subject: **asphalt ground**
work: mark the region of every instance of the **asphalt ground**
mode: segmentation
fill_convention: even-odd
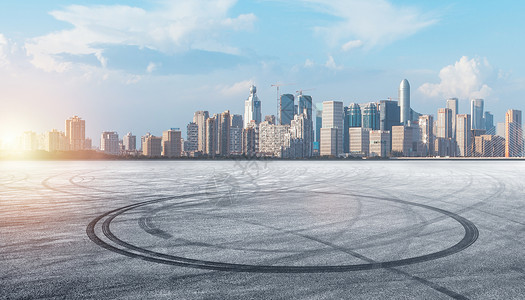
[[[184,299],[235,298],[242,299],[423,299],[523,299],[525,292],[525,161],[234,161],[99,161],[43,162],[1,162],[0,172],[0,298],[12,299],[33,298],[67,299],[84,298],[109,299],[179,298]]]

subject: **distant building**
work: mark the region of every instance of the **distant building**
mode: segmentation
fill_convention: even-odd
[[[450,109],[451,111],[451,122],[452,124],[451,129],[452,135],[451,137],[455,139],[456,129],[456,115],[459,113],[458,108],[458,99],[456,98],[448,98],[446,102],[446,108]]]
[[[313,105],[313,101],[311,96],[302,94],[302,91],[300,91],[298,97],[298,109],[297,114],[307,113],[306,114],[305,118],[312,120],[313,120],[313,109],[312,111]]]
[[[123,142],[124,150],[127,151],[135,151],[136,149],[136,136],[134,135],[130,132],[128,132],[123,138]]]
[[[120,153],[119,140],[118,133],[116,132],[102,132],[101,136],[100,145],[100,150],[107,154],[114,155],[119,155]]]
[[[302,113],[294,116],[294,119],[291,121],[290,130],[291,146],[290,146],[292,150],[289,156],[291,158],[302,158],[309,157],[313,156],[313,142],[314,138],[313,123],[312,119],[307,117],[306,109],[304,109]]]
[[[44,141],[44,149],[49,152],[60,151],[67,151],[69,148],[69,142],[66,137],[64,133],[59,131],[55,129],[53,129],[53,130],[46,133]]]
[[[235,114],[231,115],[231,128],[243,128],[243,116],[238,114]]]
[[[362,110],[362,126],[363,128],[367,128],[371,130],[379,130],[380,128],[380,114],[375,103],[368,103]]]
[[[494,116],[489,111],[485,111],[484,114],[483,120],[484,124],[484,129],[486,130],[487,134],[494,135],[496,134],[496,129],[494,125]]]
[[[276,124],[276,120],[275,115],[267,115],[266,117],[265,115],[264,121],[268,122],[270,124]]]
[[[338,156],[343,153],[343,128],[344,130],[343,121],[343,103],[339,101],[323,101],[322,127],[321,130],[320,153],[321,156]]]
[[[316,106],[315,115],[315,142],[318,144],[320,144],[320,131],[322,127],[322,103],[316,103],[315,108]]]
[[[254,120],[248,124],[248,126],[243,129],[243,146],[242,150],[244,155],[250,157],[256,156],[256,155],[259,151],[259,126],[256,125]]]
[[[369,157],[386,157],[390,156],[391,141],[390,140],[390,132],[381,130],[373,130],[369,132]]]
[[[472,156],[479,157],[503,157],[505,154],[504,147],[505,149],[505,142],[504,138],[498,136],[492,135],[486,134],[488,135],[480,135],[474,137],[474,155]]]
[[[67,139],[69,140],[69,149],[72,151],[84,150],[85,146],[85,120],[82,120],[79,116],[74,116],[66,121],[65,131]]]
[[[485,129],[483,119],[484,99],[472,99],[471,102],[471,128],[474,129]]]
[[[162,140],[162,156],[172,158],[181,156],[181,131],[173,128],[169,130],[163,131]]]
[[[472,155],[471,147],[472,139],[472,133],[470,125],[471,125],[471,116],[468,114],[458,114],[456,117],[456,138],[457,148],[456,155],[464,157]]]
[[[419,117],[420,138],[421,145],[420,150],[422,156],[432,156],[434,152],[434,146],[433,125],[434,121],[432,115],[424,115]]]
[[[505,138],[505,122],[498,122],[496,126],[496,135],[500,136],[501,137]]]
[[[413,126],[399,125],[401,126],[392,126],[392,156],[399,156],[408,157],[419,156],[421,152],[418,152],[419,136],[419,127]]]
[[[162,153],[162,138],[160,137],[156,137],[150,134],[146,134],[148,135],[142,137],[143,143],[142,142],[143,155],[149,157],[160,157]]]
[[[84,149],[87,150],[91,150],[92,148],[92,139],[90,138],[86,138],[84,142]]]
[[[400,108],[397,101],[385,100],[380,100],[379,106],[380,118],[379,116],[380,122],[379,129],[383,131],[391,131],[392,126],[396,126],[400,125]]]
[[[250,95],[246,101],[245,102],[244,125],[245,128],[249,125],[251,121],[254,121],[257,126],[261,121],[262,116],[261,113],[261,103],[256,93],[256,88],[253,84],[250,88]]]
[[[217,154],[221,156],[228,156],[230,153],[230,137],[231,119],[229,110],[218,115],[217,134]]]
[[[437,128],[437,132],[436,137],[441,138],[452,138],[453,136],[452,130],[453,126],[452,117],[452,110],[447,108],[440,108],[439,110],[438,108]]]
[[[519,157],[523,156],[523,141],[522,118],[522,112],[519,110],[511,109],[506,112],[505,121],[505,157]]]
[[[205,153],[206,151],[206,121],[209,117],[209,115],[208,111],[198,111],[194,113],[193,123],[197,123],[198,129],[197,146],[197,150],[202,152]]]
[[[293,119],[294,113],[294,96],[291,94],[282,94],[280,97],[280,105],[279,116],[280,124],[283,125],[290,125],[291,120]]]
[[[209,117],[206,121],[206,131],[205,136],[206,138],[205,151],[204,153],[208,155],[213,157],[216,155],[217,149],[217,122],[217,116]]]
[[[455,139],[449,138],[436,137],[434,141],[434,155],[442,157],[450,156],[449,157],[455,156],[457,146],[456,145]]]
[[[243,137],[242,132],[243,134],[243,128],[233,127],[231,128],[230,129],[230,154],[233,155],[242,155],[243,153]]]
[[[199,128],[197,124],[193,122],[190,122],[187,126],[187,138],[184,151],[191,152],[199,151],[198,150],[198,144]]]
[[[27,131],[23,133],[22,144],[22,150],[25,151],[34,151],[38,149],[38,140],[37,135],[35,132],[31,131]]]
[[[407,79],[405,79],[400,83],[399,92],[399,96],[400,118],[400,122],[406,126],[411,119],[410,97],[410,87],[409,83]]]
[[[353,155],[360,156],[369,156],[370,138],[370,128],[354,127],[349,129],[349,153]]]
[[[266,156],[283,157],[283,152],[290,142],[290,125],[273,125],[266,122],[262,122],[259,126],[259,152]]]

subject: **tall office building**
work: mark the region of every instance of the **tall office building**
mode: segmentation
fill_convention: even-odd
[[[419,155],[418,149],[419,139],[419,127],[413,126],[400,125],[398,126],[392,126],[392,156],[398,156],[411,157]]]
[[[243,138],[242,132],[243,134],[243,128],[235,127],[231,127],[230,130],[230,154],[233,155],[242,155],[243,151],[243,141],[242,136]]]
[[[370,136],[370,128],[354,127],[349,129],[349,153],[353,155],[362,156],[369,156]]]
[[[493,135],[482,135],[474,137],[474,157],[505,157],[505,139],[499,136]]]
[[[135,151],[136,149],[136,136],[134,135],[130,132],[128,132],[123,138],[123,143],[125,152],[126,151]]]
[[[421,155],[426,156],[432,156],[434,152],[434,146],[433,125],[434,121],[432,115],[424,115],[419,117],[419,121],[421,149]]]
[[[243,128],[243,119],[242,115],[237,114],[233,114],[232,116],[231,114],[231,128]]]
[[[379,104],[380,122],[379,130],[384,131],[391,131],[392,126],[396,126],[400,125],[400,108],[397,101],[381,100]]]
[[[453,137],[452,128],[452,110],[448,108],[439,108],[438,111],[437,128],[436,133],[437,131],[436,137],[441,138],[451,138]]]
[[[372,130],[379,130],[380,126],[380,114],[375,103],[367,103],[369,104],[365,105],[362,111],[362,127],[364,128],[368,128]]]
[[[298,96],[298,109],[297,114],[301,114],[304,113],[305,108],[306,110],[306,118],[312,120],[313,120],[312,109],[312,97],[308,95],[303,95],[301,90]]]
[[[351,103],[348,107],[347,112],[348,122],[348,126],[349,128],[356,127],[361,127],[362,123],[362,118],[361,107],[356,103]]]
[[[140,139],[144,142],[142,142],[143,155],[149,157],[160,157],[162,153],[162,137],[157,137],[152,135],[148,133]]]
[[[523,143],[522,120],[522,111],[518,110],[511,109],[506,112],[505,121],[505,157],[519,157],[523,156]]]
[[[218,115],[217,139],[217,154],[221,156],[228,156],[230,153],[230,138],[231,120],[230,111],[226,111]]]
[[[196,111],[194,115],[193,122],[197,124],[198,128],[197,145],[197,150],[203,152],[201,153],[206,153],[206,121],[209,117],[209,115],[208,111]]]
[[[53,131],[46,132],[45,138],[44,141],[44,149],[49,152],[58,151],[67,151],[69,148],[69,142],[66,137],[64,133],[59,131],[55,129],[51,130]]]
[[[483,123],[484,121],[484,129],[485,129],[487,134],[494,135],[496,134],[496,129],[494,125],[494,118],[493,114],[488,111],[485,111],[484,114]]]
[[[456,125],[456,115],[459,113],[458,108],[458,99],[456,98],[448,98],[446,102],[446,108],[450,109],[451,111],[451,116],[452,124],[451,128],[452,134],[451,138],[455,138]]]
[[[471,150],[472,142],[471,117],[469,114],[458,114],[456,117],[456,139],[457,149],[456,154],[463,157],[472,156],[472,148]]]
[[[280,124],[283,125],[290,125],[290,123],[293,118],[294,114],[294,96],[291,94],[282,94],[280,97],[280,103],[279,116]]]
[[[249,157],[255,156],[259,151],[259,126],[255,125],[255,121],[251,121],[247,127],[243,128],[243,132],[242,143],[243,143],[242,150],[243,154]]]
[[[100,150],[107,154],[115,155],[119,155],[120,153],[119,140],[118,133],[116,132],[102,132],[101,137],[100,146]]]
[[[66,136],[70,143],[69,149],[73,151],[84,150],[85,142],[85,120],[82,120],[78,115],[66,120],[65,128]]]
[[[307,114],[301,113],[302,114],[295,115],[293,120],[291,121],[290,130],[290,137],[295,143],[293,148],[294,152],[290,157],[297,158],[311,157],[313,154],[313,137],[314,133],[313,128],[313,123],[312,119],[307,117]]]
[[[169,130],[163,131],[162,140],[162,156],[171,158],[176,157],[180,157],[182,152],[181,145],[181,130],[173,128]]]
[[[257,96],[256,92],[256,88],[253,84],[250,88],[250,94],[248,98],[245,102],[244,125],[245,129],[252,120],[256,122],[255,123],[257,126],[261,121],[262,117],[261,110],[261,103]]]
[[[400,121],[401,123],[406,125],[411,119],[410,97],[410,87],[409,83],[407,79],[405,79],[400,83],[399,92],[399,97],[400,117]]]
[[[369,139],[370,143],[369,148],[369,157],[386,157],[390,156],[390,150],[391,146],[390,145],[391,141],[390,136],[390,132],[381,130],[372,130],[369,134]]]
[[[325,101],[323,104],[322,125],[321,132],[320,151],[320,155],[325,156],[337,156],[343,153],[343,107],[343,103],[339,101]]]
[[[474,129],[485,129],[484,126],[483,118],[484,100],[482,99],[472,99],[471,102],[471,128]]]
[[[207,119],[206,122],[206,129],[205,133],[206,141],[205,152],[203,152],[209,156],[215,157],[214,156],[216,155],[217,147],[217,117],[215,114],[214,116]]]
[[[197,124],[193,122],[190,122],[187,126],[187,139],[184,150],[189,152],[193,152],[198,151],[198,142],[199,128]]]

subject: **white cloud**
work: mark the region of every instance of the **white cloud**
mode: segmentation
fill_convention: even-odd
[[[232,97],[242,97],[242,95],[248,96],[249,92],[250,86],[254,84],[254,79],[249,79],[251,80],[246,80],[234,83],[233,85],[227,85],[229,86],[220,85],[216,87],[223,96]]]
[[[4,35],[2,34],[0,34],[0,67],[3,67],[8,65],[9,64],[8,55],[8,49],[9,45],[8,41]]]
[[[157,69],[158,67],[158,65],[152,62],[150,62],[147,67],[146,70],[147,73],[151,73]]]
[[[343,51],[348,51],[352,49],[361,47],[363,46],[363,42],[360,40],[351,40],[343,45],[342,48]]]
[[[431,97],[456,97],[465,99],[472,98],[485,98],[491,93],[492,89],[487,85],[486,81],[493,75],[494,71],[486,58],[474,58],[470,59],[466,56],[462,56],[459,61],[456,61],[454,65],[449,65],[441,69],[439,73],[440,83],[425,83],[417,89],[425,95]]]
[[[336,64],[334,59],[333,56],[329,56],[327,62],[325,63],[325,67],[330,68],[328,69],[339,70],[343,67]]]
[[[256,18],[254,14],[242,14],[233,18],[229,17],[228,13],[237,0],[195,0],[193,1],[162,1],[158,8],[150,10],[122,5],[105,5],[91,6],[71,5],[62,10],[53,11],[50,13],[54,18],[71,24],[73,28],[52,33],[29,40],[25,46],[27,54],[32,57],[32,63],[36,66],[47,71],[55,71],[62,72],[67,70],[72,66],[59,58],[61,54],[80,55],[95,55],[104,68],[108,62],[102,55],[106,46],[115,45],[134,46],[156,50],[168,54],[195,49],[231,53],[238,53],[237,49],[222,42],[221,33],[226,30],[244,30],[252,28]]]
[[[321,0],[300,0],[313,8],[327,14],[334,16],[342,20],[331,26],[317,27],[316,32],[328,40],[331,47],[340,47],[342,41],[350,41],[341,46],[345,51],[357,47],[361,47],[369,48],[388,44],[414,34],[419,31],[437,22],[436,18],[427,14],[423,13],[418,9],[414,7],[394,5],[385,0],[349,0],[343,1]]]
[[[308,59],[307,58],[304,64],[304,67],[307,68],[313,67],[314,66],[314,62],[312,60]]]

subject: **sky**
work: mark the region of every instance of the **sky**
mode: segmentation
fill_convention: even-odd
[[[41,133],[54,129],[64,130],[65,120],[75,114],[86,120],[86,134],[98,147],[101,131],[117,131],[121,137],[130,131],[139,137],[147,132],[157,135],[170,128],[181,128],[183,132],[197,110],[206,110],[213,114],[227,110],[242,115],[250,84],[256,84],[264,115],[276,114],[277,92],[273,84],[284,84],[279,92],[293,94],[300,90],[312,96],[316,103],[329,100],[363,103],[397,97],[400,82],[406,77],[411,84],[411,107],[420,113],[436,115],[437,109],[445,106],[445,99],[456,96],[460,101],[459,113],[469,113],[469,98],[485,98],[485,110],[494,113],[496,122],[504,122],[505,111],[511,108],[525,111],[525,61],[522,57],[525,41],[524,1],[424,1],[354,0],[338,1],[320,0],[256,1],[214,0],[172,1],[160,0],[90,0],[0,1],[0,145],[29,130]]]

